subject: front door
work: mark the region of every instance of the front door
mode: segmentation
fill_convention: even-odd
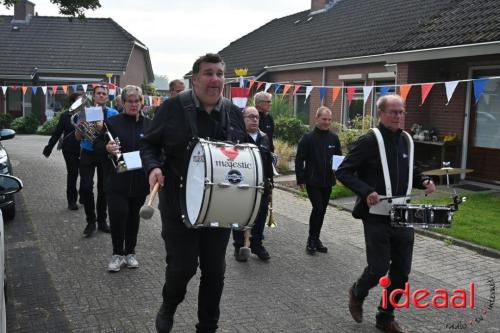
[[[471,107],[469,129],[469,142],[467,160],[467,167],[474,169],[474,172],[467,175],[467,179],[491,183],[500,183],[500,83],[500,79],[493,79],[488,81],[488,83],[478,103],[474,103],[474,93],[472,89]],[[473,78],[500,76],[500,68],[493,70],[482,70],[474,71]]]

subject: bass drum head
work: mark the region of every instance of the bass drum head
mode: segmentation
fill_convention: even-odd
[[[187,217],[191,225],[195,225],[199,217],[203,203],[205,191],[204,189],[206,176],[205,153],[203,146],[199,141],[192,151],[189,162],[186,178],[185,192],[186,208]]]

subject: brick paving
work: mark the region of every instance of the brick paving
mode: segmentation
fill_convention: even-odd
[[[6,229],[6,255],[9,283],[8,318],[9,332],[154,332],[154,318],[160,303],[164,271],[164,250],[160,232],[159,211],[148,221],[141,221],[137,250],[140,268],[136,270],[125,269],[113,275],[105,271],[111,254],[111,240],[108,234],[98,233],[88,240],[81,236],[85,223],[83,208],[75,212],[66,210],[64,161],[60,152],[55,151],[48,160],[41,153],[48,137],[19,135],[5,144],[13,161],[15,174],[23,180],[25,187],[17,196],[21,213]],[[274,193],[276,229],[266,229],[265,244],[273,258],[266,264],[253,257],[246,263],[237,263],[232,256],[232,246],[228,246],[226,282],[222,302],[220,332],[379,332],[374,326],[374,315],[382,289],[374,288],[365,302],[365,321],[361,324],[354,323],[347,310],[347,289],[365,266],[364,241],[361,224],[346,212],[329,207],[322,233],[323,243],[329,247],[329,254],[305,255],[305,244],[310,206],[309,201],[279,190]],[[492,296],[488,280],[492,279],[498,288],[500,281],[500,260],[482,256],[474,252],[422,236],[417,236],[411,278],[412,288],[443,289],[467,288],[472,279],[476,284],[476,309],[404,309],[396,312],[402,326],[412,332],[457,331],[445,328],[447,324],[464,323],[470,327],[458,331],[500,332],[500,308],[497,300],[492,310],[480,317]],[[176,314],[174,332],[193,332],[196,321],[198,274],[188,286],[188,294]],[[35,263],[37,275],[29,280],[30,268]],[[27,301],[28,281],[31,295],[39,295]],[[469,325],[476,317],[479,322]]]

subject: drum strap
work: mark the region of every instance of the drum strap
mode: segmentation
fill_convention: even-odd
[[[372,132],[374,133],[377,140],[383,172],[385,185],[386,189],[386,197],[392,197],[392,188],[387,160],[387,158],[383,136],[378,128],[371,128]],[[414,144],[410,134],[405,131],[403,132],[407,139],[409,160],[409,171],[408,186],[406,194],[409,196],[411,194],[413,178],[414,148]]]

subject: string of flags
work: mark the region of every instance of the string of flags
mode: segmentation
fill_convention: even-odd
[[[321,104],[324,104],[327,92],[331,91],[332,97],[331,104],[335,103],[339,96],[341,91],[345,91],[349,107],[354,97],[357,92],[362,92],[365,104],[374,90],[378,88],[379,96],[383,96],[391,92],[396,92],[399,88],[399,93],[405,103],[412,88],[420,88],[421,96],[420,107],[424,104],[431,91],[436,85],[441,84],[445,85],[447,101],[446,106],[450,103],[454,93],[459,84],[465,82],[473,82],[474,100],[477,105],[487,85],[490,80],[500,79],[500,76],[475,79],[468,79],[451,81],[403,84],[382,85],[360,86],[305,86],[305,99],[304,103],[306,103],[313,90],[318,89]],[[231,88],[231,95],[234,103],[240,107],[245,107],[252,87],[256,86],[256,92],[264,86],[263,91],[268,92],[273,85],[275,94],[281,94],[283,99],[290,91],[292,96],[295,96],[303,86],[299,85],[275,83],[252,80],[248,80],[241,78],[239,88],[235,87]]]

